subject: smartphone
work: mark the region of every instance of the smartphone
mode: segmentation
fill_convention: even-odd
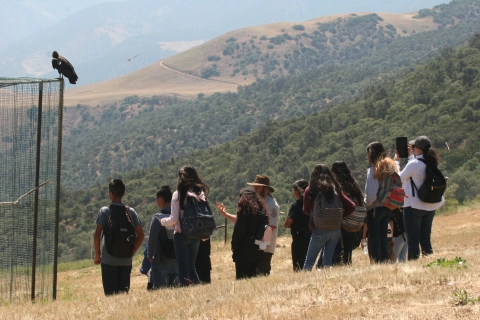
[[[408,141],[407,137],[397,137],[396,140],[396,149],[398,154],[400,158],[408,158]]]

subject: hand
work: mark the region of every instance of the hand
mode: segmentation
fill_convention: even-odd
[[[408,154],[409,156],[413,155],[413,147],[409,144],[408,146],[407,144]]]
[[[394,161],[400,161],[400,158],[398,154],[398,151],[395,152]]]
[[[225,207],[223,203],[215,202],[216,206],[220,213],[223,217],[226,217],[226,212],[227,214]]]
[[[152,258],[148,260],[152,263],[153,263],[153,260],[155,259]]]
[[[361,239],[360,245],[363,251],[364,245],[364,241],[365,243],[366,239]]]
[[[94,264],[98,264],[96,265],[100,264],[101,258],[101,257],[96,255],[94,259]]]

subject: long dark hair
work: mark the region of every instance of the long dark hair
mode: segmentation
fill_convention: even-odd
[[[383,146],[380,142],[376,141],[375,142],[371,142],[367,147],[367,152],[370,152],[368,156],[368,162],[373,165],[375,166],[375,165],[378,161],[383,159],[386,158],[387,154]]]
[[[394,161],[389,157],[388,157],[386,152],[383,146],[380,142],[376,141],[371,143],[367,146],[367,152],[369,152],[368,157],[368,162],[373,165],[374,171],[374,178],[378,180],[382,180],[386,177],[390,175],[394,172],[398,172],[398,169]]]
[[[247,214],[254,215],[258,213],[263,209],[263,205],[258,196],[254,190],[250,188],[244,188],[239,191],[240,197],[237,207],[237,217],[242,211]]]
[[[352,175],[350,170],[347,165],[344,161],[337,161],[332,165],[331,170],[338,182],[341,186],[343,192],[352,199],[359,205],[363,206],[364,202],[364,198],[361,190],[357,181]]]
[[[337,181],[335,177],[327,166],[319,162],[313,169],[311,173],[310,180],[309,198],[315,199],[319,192],[323,194],[327,200],[331,200],[334,197],[335,191],[338,195],[341,191],[341,187]]]
[[[423,149],[422,148],[423,153],[423,157],[428,165],[434,165],[432,166],[438,167],[438,165],[440,158],[439,154],[433,149],[429,148],[425,150]]]
[[[184,205],[187,193],[190,189],[198,195],[200,195],[202,191],[207,195],[209,188],[201,179],[194,167],[188,166],[184,166],[179,169],[178,175],[177,186],[177,190],[179,194],[180,208],[184,211]],[[181,174],[182,171],[185,174]]]

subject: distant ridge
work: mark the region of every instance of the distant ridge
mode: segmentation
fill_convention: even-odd
[[[431,17],[414,18],[419,12],[405,14],[379,13],[359,13],[332,15],[298,23],[276,23],[255,27],[250,27],[232,31],[198,46],[119,78],[67,90],[65,99],[66,105],[86,104],[93,105],[118,101],[126,96],[134,94],[140,96],[165,95],[176,95],[186,98],[194,98],[200,93],[207,95],[217,92],[235,91],[235,85],[246,85],[261,79],[300,73],[320,67],[325,64],[340,63],[358,58],[354,56],[341,58],[340,54],[356,46],[358,51],[365,39],[375,38],[371,47],[360,49],[365,51],[359,57],[401,38],[439,28]],[[346,38],[343,43],[337,42],[335,29],[349,30],[348,24],[353,22],[350,32],[355,28],[362,31],[365,35],[356,35],[353,41]],[[206,82],[199,78],[206,78],[222,82]],[[339,52],[338,59],[331,57]],[[298,56],[305,55],[306,59]]]

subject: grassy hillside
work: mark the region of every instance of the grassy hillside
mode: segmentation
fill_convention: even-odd
[[[479,24],[480,0],[461,0],[408,14],[368,13],[333,15],[298,23],[277,23],[240,29],[225,34],[199,46],[164,60],[163,65],[156,63],[139,71],[120,78],[66,91],[66,105],[87,104],[92,105],[120,100],[125,96],[135,94],[143,96],[165,94],[175,94],[192,98],[199,93],[209,95],[215,92],[236,91],[236,85],[250,84],[256,81],[297,74],[331,65],[358,66],[359,58],[372,56],[381,51],[398,67],[429,57],[439,48],[458,45],[478,30],[470,26]],[[451,39],[433,33],[425,42],[416,40],[402,41],[406,38],[424,33],[453,27],[458,26],[464,30]],[[377,61],[373,61],[371,66],[378,67]],[[215,80],[211,82],[201,80],[201,78]],[[171,69],[181,72],[174,74]]]
[[[454,1],[415,13],[403,14],[371,13],[332,15],[300,23],[280,23],[242,29],[230,32],[207,43],[166,59],[165,64],[181,71],[203,77],[231,81],[241,84],[250,83],[254,80],[300,73],[330,64],[342,64],[359,59],[381,49],[402,38],[423,32],[441,29],[454,26],[480,15],[480,1],[472,1]]]
[[[272,260],[272,272],[270,276],[236,281],[229,243],[225,246],[218,242],[213,242],[211,258],[212,262],[211,284],[187,288],[167,289],[156,292],[146,292],[146,276],[139,274],[140,254],[134,260],[131,278],[130,294],[107,297],[103,295],[100,267],[94,266],[92,260],[82,262],[83,266],[58,273],[58,301],[33,303],[28,300],[14,303],[2,302],[0,319],[26,318],[31,319],[96,319],[100,317],[108,319],[284,319],[318,319],[321,314],[322,318],[337,319],[397,319],[478,319],[480,312],[479,302],[480,288],[479,274],[480,264],[478,244],[480,240],[480,212],[477,208],[435,217],[432,234],[434,254],[426,258],[402,264],[369,265],[361,250],[353,250],[353,265],[302,273],[293,273],[291,265],[290,238],[281,238]],[[430,263],[440,259],[453,260],[457,255],[466,261],[461,265],[426,267]],[[60,265],[62,271],[66,265]]]
[[[154,194],[156,186],[163,184],[175,186],[176,174],[181,165],[189,163],[196,167],[211,188],[210,199],[214,201],[224,201],[233,212],[238,190],[254,179],[256,173],[268,174],[276,190],[275,196],[285,211],[291,198],[290,190],[292,181],[301,178],[308,178],[312,166],[320,161],[330,165],[337,160],[346,161],[361,184],[364,183],[366,169],[365,148],[370,141],[379,140],[388,148],[394,148],[395,136],[406,136],[412,138],[424,134],[430,137],[434,148],[438,150],[442,158],[440,167],[450,179],[447,191],[447,207],[476,198],[480,191],[480,184],[475,177],[480,173],[480,130],[478,126],[480,115],[480,34],[470,39],[469,46],[457,50],[445,49],[439,56],[414,70],[408,71],[401,77],[389,79],[367,87],[362,97],[310,115],[284,121],[267,120],[265,126],[248,134],[242,134],[233,141],[202,151],[195,151],[186,156],[172,158],[152,167],[114,176],[124,178],[128,186],[125,202],[136,208],[148,227],[151,214],[155,211]],[[61,252],[65,259],[83,257],[90,252],[90,239],[93,220],[99,207],[108,203],[106,182],[86,190],[70,191],[64,190],[62,195]],[[252,113],[253,106],[246,106],[242,113]],[[217,123],[220,128],[222,117],[216,114]],[[105,166],[111,165],[112,161],[108,157]],[[445,141],[450,145],[450,152],[445,146]],[[185,141],[190,141],[190,137],[185,135]],[[102,151],[102,160],[106,157]],[[94,155],[97,150],[90,150]]]
[[[170,67],[196,76],[245,84],[261,79],[301,73],[324,65],[347,62],[364,56],[402,37],[425,31],[436,30],[438,26],[431,17],[413,18],[416,14],[363,13],[359,14],[349,14],[333,15],[299,23],[278,23],[235,30],[201,45],[166,59],[164,63]]]

